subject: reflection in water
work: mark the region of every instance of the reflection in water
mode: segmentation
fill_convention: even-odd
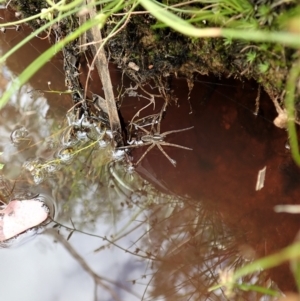
[[[31,140],[29,136],[29,133],[27,129],[23,126],[19,125],[20,126],[17,126],[15,130],[14,129],[10,136],[12,143],[16,146],[22,144],[29,144]]]
[[[4,173],[11,178],[16,178],[15,190],[31,190],[35,193],[48,193],[54,198],[57,209],[55,217],[45,231],[32,233],[32,239],[21,245],[13,244],[9,249],[1,250],[1,260],[2,272],[0,276],[1,292],[9,300],[19,300],[21,294],[23,300],[39,300],[42,293],[44,300],[93,300],[96,294],[98,300],[146,300],[150,299],[181,300],[222,300],[222,291],[207,293],[208,286],[218,283],[217,271],[227,268],[235,268],[243,263],[242,256],[236,256],[236,236],[222,223],[222,219],[199,202],[173,194],[161,183],[162,193],[141,177],[121,159],[112,161],[112,151],[109,143],[102,144],[98,142],[99,137],[103,138],[103,132],[99,131],[90,138],[79,139],[77,129],[66,120],[58,130],[57,120],[48,121],[48,128],[46,132],[51,137],[54,148],[49,147],[43,132],[39,132],[39,122],[30,125],[29,135],[34,137],[32,144],[21,149],[18,145],[13,145],[9,142],[10,136],[9,131],[4,137],[11,150],[8,154],[4,147],[3,161],[5,165]],[[20,113],[13,110],[9,120],[19,119]],[[68,156],[71,148],[72,161],[64,160],[61,152]],[[12,290],[12,283],[20,283],[18,291]],[[27,258],[24,264],[17,258]],[[2,111],[10,110],[9,106]]]
[[[103,124],[92,122],[84,115],[73,114],[70,96],[34,93],[34,90],[47,90],[47,81],[57,90],[64,90],[64,76],[50,62],[29,85],[22,88],[1,112],[1,161],[4,165],[3,175],[11,181],[9,190],[2,182],[1,201],[6,202],[44,196],[52,200],[52,220],[44,227],[25,232],[26,242],[19,245],[16,240],[25,237],[20,235],[5,249],[0,249],[0,284],[1,296],[9,301],[30,300],[79,300],[226,300],[223,290],[208,293],[209,286],[219,283],[219,271],[233,270],[254,258],[257,251],[251,248],[251,236],[245,229],[240,207],[230,203],[232,195],[243,200],[240,186],[254,194],[248,175],[238,173],[243,165],[238,165],[237,177],[246,178],[242,185],[239,179],[230,180],[232,175],[223,160],[233,165],[229,152],[233,147],[229,146],[229,130],[235,127],[244,127],[250,141],[255,127],[246,127],[244,120],[235,123],[240,117],[236,109],[226,105],[222,98],[228,91],[218,94],[221,117],[209,110],[213,102],[208,101],[216,89],[215,83],[205,90],[203,86],[196,89],[190,103],[169,121],[167,114],[164,124],[170,127],[160,133],[176,129],[195,126],[195,130],[171,135],[166,139],[172,143],[193,146],[194,152],[170,148],[167,153],[178,162],[176,170],[159,150],[152,149],[143,160],[144,167],[138,166],[138,174],[124,158],[124,152],[113,152],[111,134]],[[11,79],[23,69],[23,58],[34,49],[46,49],[39,39],[33,41],[8,61],[0,78],[2,91],[10,83]],[[123,101],[122,106],[125,121],[130,120],[139,109],[147,105],[133,97]],[[251,158],[258,156],[257,169],[263,161],[264,155],[249,152],[244,144],[238,150],[241,155],[240,163],[253,165]],[[9,37],[8,33],[0,39],[2,50],[6,51],[7,47],[17,41],[27,28],[23,28],[16,36]],[[258,274],[242,280],[252,284],[273,284],[266,274]],[[252,292],[241,293],[237,291],[236,300],[259,300],[260,295]],[[140,158],[146,150],[139,149],[133,152],[134,158]],[[120,81],[120,75],[112,69],[116,82]],[[251,221],[252,207],[245,201]],[[232,226],[239,218],[241,229]],[[234,193],[229,194],[227,187],[232,185]],[[270,154],[267,145],[262,154]],[[253,137],[254,146],[261,145]],[[183,118],[183,112],[192,118]],[[193,106],[194,115],[188,114]],[[213,210],[218,205],[220,212]],[[182,82],[177,81],[179,89]]]

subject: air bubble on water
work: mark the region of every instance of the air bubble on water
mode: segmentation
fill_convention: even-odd
[[[134,192],[132,193],[130,198],[132,203],[141,202],[141,194],[137,192]]]
[[[94,126],[93,123],[92,123],[87,119],[89,118],[84,117],[81,122],[81,127],[86,128],[90,128]]]
[[[60,142],[62,146],[68,147],[73,146],[79,143],[77,139],[76,140],[72,132],[72,127],[67,127],[62,133],[60,136]]]
[[[29,141],[29,136],[28,138],[29,133],[27,129],[23,126],[19,126],[12,132],[10,137],[12,142],[14,145],[18,145],[23,142],[25,141]]]
[[[112,155],[113,159],[118,160],[122,159],[124,157],[125,151],[123,150],[116,150],[112,152]]]
[[[74,125],[75,121],[77,118],[73,111],[68,111],[70,112],[67,112],[66,116],[68,123],[69,127],[70,126]]]
[[[36,158],[34,159],[30,159],[26,161],[23,163],[23,167],[24,169],[29,171],[31,174],[35,173],[35,170],[40,168],[41,165],[44,165],[45,161],[44,159],[40,158]]]
[[[69,147],[65,148],[64,148],[59,151],[58,152],[56,156],[62,163],[69,164],[71,163],[73,159],[75,154],[75,150],[73,148]]]
[[[25,161],[23,164],[23,168],[29,171],[30,172],[32,172],[34,170],[35,166],[33,162],[31,161]]]
[[[101,139],[101,141],[100,139],[98,143],[100,148],[104,148],[108,146],[108,143],[104,140]]]
[[[82,122],[85,117],[84,116],[83,114],[82,116],[79,120],[75,115],[75,117],[72,123],[72,124],[74,127],[75,128],[81,128],[82,126]]]
[[[99,140],[100,137],[102,137],[102,135],[99,135],[98,132],[95,127],[91,127],[89,130],[88,134],[87,132],[87,137],[91,140],[95,140],[93,141]]]
[[[38,185],[42,183],[44,181],[45,177],[44,172],[41,170],[36,170],[34,171],[36,172],[32,173],[33,177],[33,180],[36,185]]]
[[[47,163],[45,166],[45,168],[46,172],[51,173],[53,173],[61,169],[61,165],[59,163],[55,163],[55,162],[53,163]]]
[[[76,136],[79,140],[84,141],[90,140],[89,139],[86,132],[84,131],[80,131],[80,130],[76,132]]]
[[[52,138],[48,137],[49,138],[46,138],[45,142],[48,149],[50,150],[54,150],[57,146],[57,145],[56,141]]]
[[[101,137],[105,134],[106,130],[106,127],[105,127],[100,124],[101,125],[95,126],[94,125],[93,130]]]
[[[113,135],[111,131],[112,130],[107,130],[106,132],[107,136],[111,139],[113,139]]]
[[[44,182],[45,178],[45,177],[40,174],[36,174],[33,176],[33,180],[36,186],[37,185],[38,185]]]

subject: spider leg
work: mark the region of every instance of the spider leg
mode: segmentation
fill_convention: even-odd
[[[169,146],[177,147],[178,148],[189,150],[193,150],[194,149],[190,148],[176,144],[170,143],[164,141],[160,141],[160,145]]]
[[[170,134],[175,133],[186,131],[191,129],[195,127],[193,125],[192,127],[184,128],[185,129],[173,130],[162,133],[161,132],[161,136],[165,137],[166,136]]]
[[[165,111],[168,104],[167,101],[165,101],[160,112],[157,126],[157,133],[160,133],[160,127],[163,115],[163,114]],[[153,131],[154,129],[154,125],[151,129]]]
[[[155,145],[153,142],[153,145],[152,143],[140,158],[135,164],[136,165],[138,165],[146,155]],[[149,145],[149,144],[150,143],[146,144]]]
[[[170,162],[175,168],[176,166],[176,161],[174,160],[165,152],[160,144],[156,144],[157,146],[165,156]]]
[[[140,112],[147,108],[148,107],[149,107],[152,103],[154,107],[153,110],[155,109],[155,99],[153,95],[150,95],[150,98],[144,97],[145,98],[149,100],[150,101],[147,105],[143,107],[139,110],[138,111],[133,117],[130,122],[130,124],[133,124],[134,119],[137,117],[139,117]],[[137,86],[139,86],[138,83]],[[137,95],[140,96],[142,95]]]
[[[131,124],[133,125],[139,129],[143,131],[148,135],[150,135],[150,131],[148,131],[142,127],[134,123]]]
[[[135,144],[123,146],[116,148],[119,149],[123,149],[132,148],[136,148],[146,146],[151,144],[153,142],[145,142],[141,144]]]

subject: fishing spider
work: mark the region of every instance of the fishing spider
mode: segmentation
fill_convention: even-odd
[[[159,120],[154,120],[151,127],[151,130],[149,131],[142,127],[132,122],[130,123],[137,129],[142,130],[145,134],[139,138],[141,140],[131,140],[127,146],[118,147],[120,149],[124,149],[140,147],[145,146],[149,146],[145,152],[135,164],[138,165],[147,154],[150,150],[157,146],[158,148],[170,162],[176,168],[176,161],[171,158],[164,150],[162,146],[171,146],[179,148],[189,150],[193,150],[187,147],[176,144],[171,143],[164,141],[165,137],[170,134],[175,133],[186,131],[192,129],[193,127],[186,128],[177,130],[173,130],[162,133],[160,133],[160,125],[162,117],[162,114],[165,110],[166,105],[164,105],[159,117]],[[155,131],[154,124],[157,123],[157,127]]]

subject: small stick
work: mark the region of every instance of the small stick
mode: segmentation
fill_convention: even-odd
[[[43,232],[51,235],[65,247],[65,248],[72,256],[81,266],[93,279],[97,285],[101,286],[105,289],[110,292],[112,296],[115,300],[120,301],[119,297],[118,296],[109,286],[104,283],[103,278],[94,272],[86,262],[83,257],[77,253],[77,252],[65,238],[59,234],[58,233],[55,229],[48,229]]]
[[[99,76],[101,80],[103,87],[107,108],[110,123],[110,127],[113,135],[118,144],[123,144],[122,140],[121,127],[114,95],[111,81],[110,74],[108,68],[108,64],[106,56],[104,49],[101,44],[102,42],[102,37],[101,32],[97,25],[90,30],[93,40],[99,42],[91,45],[91,49],[93,54],[95,58],[95,62]],[[89,11],[90,19],[94,19],[97,14],[96,8],[94,5]],[[93,0],[87,0],[87,4],[92,4]]]

